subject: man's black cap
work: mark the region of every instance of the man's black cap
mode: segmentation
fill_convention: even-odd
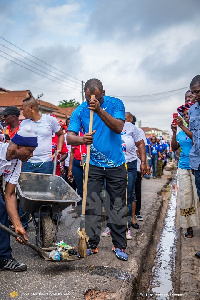
[[[2,113],[1,111],[0,114],[5,116],[10,115],[14,115],[18,117],[19,117],[20,113],[20,110],[15,106],[8,106],[10,107],[6,107],[4,111],[3,109]]]

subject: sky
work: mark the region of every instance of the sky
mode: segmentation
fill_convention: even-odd
[[[106,94],[120,98],[125,106],[125,110],[134,114],[143,127],[151,127],[163,130],[170,130],[172,115],[180,105],[184,104],[184,96],[190,85],[191,80],[195,75],[200,74],[199,64],[200,34],[200,20],[199,16],[200,6],[200,0],[122,0],[31,0],[0,0],[0,17],[1,21],[0,32],[0,86],[9,90],[31,90],[34,96],[42,95],[42,100],[58,105],[59,101],[74,99],[82,103],[81,84],[91,78],[97,78],[102,81]]]

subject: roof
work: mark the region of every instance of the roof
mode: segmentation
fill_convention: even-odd
[[[28,97],[28,92],[29,94],[30,90],[18,91],[9,91],[2,88],[0,88],[0,106],[6,106],[4,107],[13,106],[17,106],[17,107],[22,105],[23,100],[27,97]]]
[[[21,109],[23,101],[23,100],[29,96],[30,90],[16,91],[10,91],[0,87],[0,107],[16,106],[20,109]],[[68,107],[62,108],[48,102],[39,99],[38,101],[41,109],[43,112],[51,114],[52,113],[59,119],[65,119],[71,116],[72,112],[74,111],[76,107]]]
[[[151,128],[147,127],[141,127],[141,128],[144,132],[151,131]]]

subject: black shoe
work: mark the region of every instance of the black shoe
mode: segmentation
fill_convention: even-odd
[[[11,258],[13,259],[8,259],[0,260],[0,271],[7,270],[17,272],[26,271],[27,269],[27,265],[26,265],[22,263],[18,263],[15,259]]]
[[[200,251],[199,251],[194,255],[198,258],[200,258]]]
[[[139,229],[139,225],[136,223],[131,223],[131,226],[135,229]]]

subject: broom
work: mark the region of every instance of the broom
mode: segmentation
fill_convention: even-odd
[[[86,234],[85,229],[85,213],[86,203],[87,191],[88,175],[89,171],[90,153],[90,146],[92,145],[87,145],[87,154],[85,172],[85,177],[83,193],[82,208],[81,220],[80,225],[80,229],[78,232],[79,236],[79,240],[78,247],[79,256],[83,258],[87,257],[87,245],[86,243],[88,242],[89,238]],[[92,133],[93,119],[94,110],[90,110],[90,118],[89,129],[89,133]],[[91,99],[93,99],[96,97],[93,95],[92,94]]]

